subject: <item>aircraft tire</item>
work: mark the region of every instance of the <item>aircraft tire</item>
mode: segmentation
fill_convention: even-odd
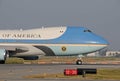
[[[76,63],[78,65],[82,65],[82,61],[81,60],[77,60]]]
[[[5,61],[0,61],[0,64],[5,64]]]

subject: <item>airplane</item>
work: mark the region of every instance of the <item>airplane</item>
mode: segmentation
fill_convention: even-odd
[[[104,38],[97,35],[87,28],[83,27],[75,26],[62,26],[60,27],[45,27],[33,29],[29,29],[23,30],[24,29],[16,30],[0,30],[0,64],[4,64],[6,60],[6,58],[11,57],[16,57],[21,58],[32,57],[40,55],[51,56],[71,56],[78,55],[76,56],[82,55],[86,55],[86,54],[94,52],[102,49],[108,46],[109,43]],[[77,61],[76,59],[76,64],[82,65],[82,60],[78,59]]]

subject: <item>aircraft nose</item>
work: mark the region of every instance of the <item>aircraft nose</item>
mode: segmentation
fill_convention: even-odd
[[[97,36],[96,37],[93,42],[90,43],[92,43],[104,45],[108,46],[109,44],[109,42],[105,39],[103,37]]]
[[[96,41],[100,44],[107,45],[109,45],[109,42],[105,39],[101,37],[100,36],[98,41]]]
[[[100,38],[102,39],[98,41],[100,44],[109,45],[109,42],[103,38]]]

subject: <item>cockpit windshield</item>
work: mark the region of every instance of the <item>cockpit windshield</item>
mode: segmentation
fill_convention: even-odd
[[[84,32],[93,32],[90,30],[84,30]]]

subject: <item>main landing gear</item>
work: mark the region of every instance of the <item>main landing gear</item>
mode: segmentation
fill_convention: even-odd
[[[0,61],[0,64],[5,64],[5,61]]]

